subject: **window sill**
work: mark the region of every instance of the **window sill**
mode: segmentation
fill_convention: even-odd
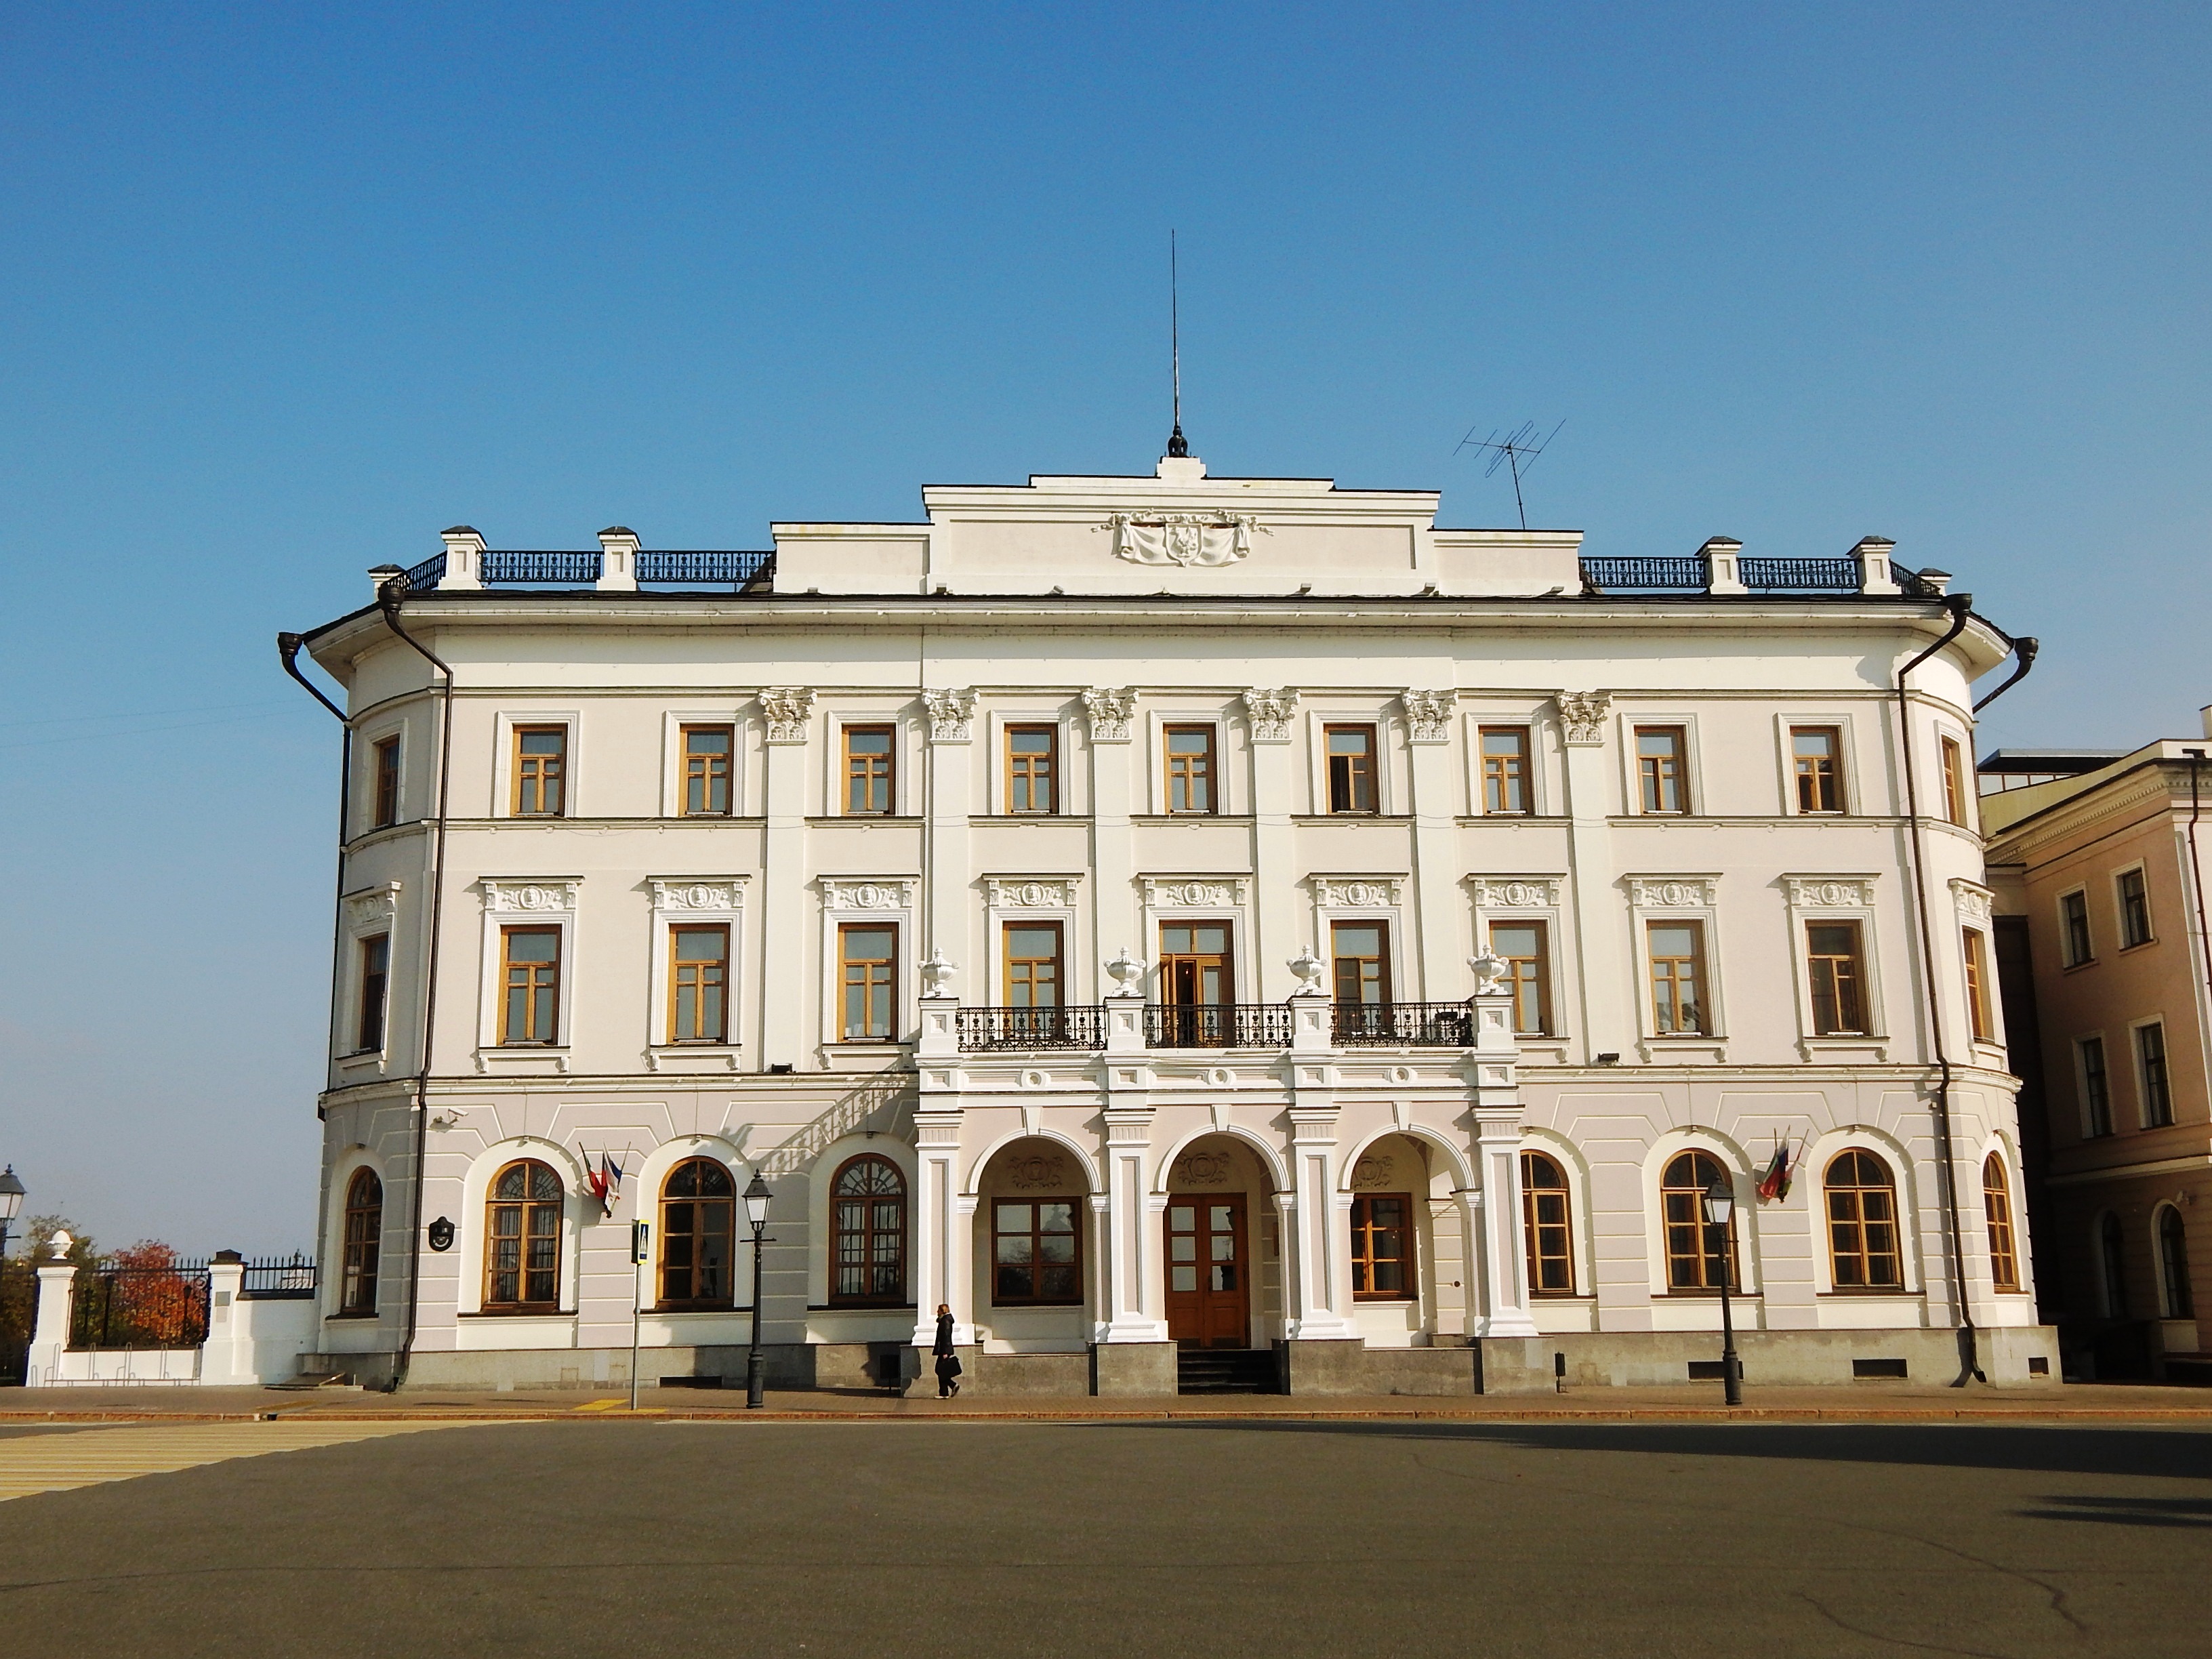
[[[1419,1299],[1416,1294],[1395,1295],[1355,1294],[1352,1299],[1357,1306],[1404,1306],[1416,1304]]]
[[[525,1306],[488,1310],[462,1310],[455,1315],[460,1320],[512,1320],[573,1321],[576,1316],[575,1310],[548,1306]]]
[[[918,1304],[914,1303],[889,1304],[877,1303],[841,1303],[837,1304],[810,1304],[807,1310],[811,1313],[869,1315],[888,1313],[911,1313],[918,1311]]]
[[[1833,1299],[1850,1301],[1881,1300],[1905,1301],[1918,1299],[1923,1292],[1905,1287],[1842,1287],[1816,1292],[1816,1299]]]
[[[374,1310],[342,1311],[325,1316],[325,1322],[375,1322],[381,1316]]]
[[[1528,1293],[1531,1301],[1553,1305],[1571,1304],[1595,1304],[1597,1299],[1594,1294],[1574,1291],[1531,1291]]]
[[[1724,1062],[1726,1041],[1725,1037],[1686,1034],[1643,1037],[1638,1040],[1638,1049],[1645,1063],[1681,1063],[1702,1060],[1715,1064]]]
[[[1833,1034],[1801,1037],[1797,1045],[1803,1058],[1809,1062],[1824,1060],[1832,1062],[1856,1059],[1876,1064],[1885,1063],[1887,1058],[1888,1038],[1873,1035],[1854,1036]]]
[[[837,813],[807,817],[804,821],[808,827],[824,827],[857,823],[864,825],[878,824],[919,828],[924,820],[917,815],[884,813]]]
[[[1080,1309],[1086,1304],[1080,1298],[1067,1300],[1002,1302],[994,1301],[990,1304],[994,1310],[1010,1311],[1044,1310],[1071,1309]]]
[[[649,1073],[735,1073],[740,1069],[741,1044],[655,1044],[646,1051],[647,1067]]]
[[[750,1305],[714,1305],[680,1304],[677,1305],[646,1307],[640,1311],[655,1317],[676,1319],[725,1319],[736,1316],[750,1316],[752,1310]]]
[[[2117,954],[2123,957],[2148,948],[2159,942],[2155,936],[2121,945]]]
[[[2062,972],[2069,974],[2078,970],[2095,967],[2099,963],[2099,958],[2094,956],[2074,962],[2062,964]]]
[[[1719,1301],[1722,1292],[1716,1287],[1711,1290],[1669,1289],[1659,1299],[1686,1301]],[[1763,1291],[1732,1289],[1727,1293],[1731,1300],[1756,1300],[1763,1298]]]
[[[566,1045],[501,1045],[478,1048],[474,1055],[479,1074],[490,1074],[496,1072],[566,1075],[570,1070],[570,1051]]]

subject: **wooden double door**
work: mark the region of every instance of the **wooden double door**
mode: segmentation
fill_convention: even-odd
[[[1164,1213],[1168,1325],[1170,1337],[1179,1346],[1242,1349],[1250,1346],[1250,1256],[1245,1200],[1243,1194],[1171,1194]]]

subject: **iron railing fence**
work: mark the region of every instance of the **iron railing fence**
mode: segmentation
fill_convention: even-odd
[[[403,579],[406,593],[417,594],[434,591],[442,580],[447,568],[447,554],[441,552],[403,572]]]
[[[1063,1007],[983,1007],[958,1009],[955,1017],[958,1047],[964,1052],[1036,1049],[1098,1050],[1104,1047],[1105,1024],[1103,1008],[1096,1004]]]
[[[253,1299],[307,1299],[314,1295],[318,1282],[317,1262],[298,1252],[288,1258],[270,1257],[245,1261],[240,1296]]]
[[[1471,1004],[1464,1002],[1340,1003],[1334,1006],[1334,1038],[1339,1045],[1468,1047],[1474,1042],[1474,1021]]]
[[[726,585],[743,587],[773,572],[776,557],[774,550],[641,550],[637,556],[637,580],[642,584],[669,585]]]
[[[485,550],[479,562],[483,582],[539,586],[591,584],[599,580],[604,555],[599,551],[539,550]]]
[[[1281,1048],[1291,1046],[1293,1023],[1291,1009],[1285,1004],[1150,1005],[1145,1010],[1145,1035],[1148,1048]]]
[[[1831,592],[1856,592],[1862,586],[1858,562],[1853,557],[1799,557],[1741,556],[1737,563],[1743,585],[1755,591],[1791,591]]]
[[[180,1261],[143,1266],[102,1262],[79,1268],[74,1284],[70,1345],[77,1348],[179,1349],[201,1346],[207,1336],[210,1301],[210,1276],[206,1261]]]
[[[1580,560],[1582,577],[1586,585],[1600,589],[1702,591],[1710,585],[1708,561],[1701,555],[1683,556],[1589,556]]]

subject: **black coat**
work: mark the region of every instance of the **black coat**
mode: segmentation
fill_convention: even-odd
[[[948,1312],[937,1318],[935,1336],[932,1352],[936,1356],[951,1356],[957,1353],[953,1336],[954,1329],[954,1319]]]

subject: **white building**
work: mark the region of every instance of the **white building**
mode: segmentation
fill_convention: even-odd
[[[350,746],[322,1194],[325,1353],[331,1368],[444,1386],[623,1382],[640,1283],[644,1377],[740,1376],[752,1328],[750,1237],[732,1198],[759,1172],[773,1191],[761,1328],[778,1385],[897,1377],[948,1303],[981,1390],[1160,1393],[1207,1370],[1304,1391],[1453,1393],[1717,1375],[1720,1235],[1694,1221],[1700,1188],[1723,1176],[1737,1193],[1733,1306],[1749,1382],[1956,1375],[1962,1311],[1991,1382],[2049,1375],[2021,1216],[1983,1171],[2017,1171],[2014,1092],[1991,993],[1968,687],[2011,643],[1870,538],[1841,558],[1762,561],[1720,539],[1681,559],[1581,559],[1577,533],[1437,529],[1433,492],[1342,490],[1321,479],[1217,479],[1178,455],[1147,476],[926,489],[924,524],[775,526],[774,554],[655,554],[618,529],[593,554],[493,552],[474,531],[305,645],[346,690]],[[1918,825],[1909,821],[1895,674],[1950,633],[1909,681]],[[1759,1202],[1758,1176],[1779,1142],[1800,1152],[1794,1192]],[[610,1207],[586,1190],[603,1154],[624,1171]],[[629,1267],[630,1220],[653,1224],[651,1266]]]

